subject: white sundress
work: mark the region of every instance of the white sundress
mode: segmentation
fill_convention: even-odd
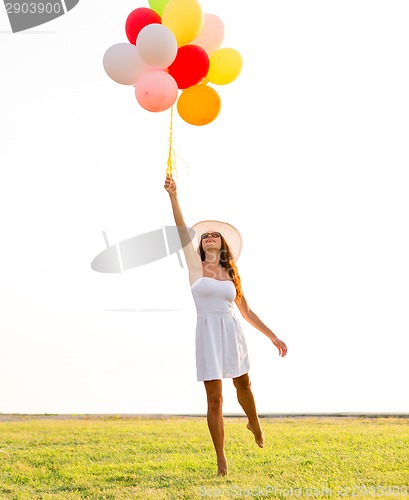
[[[195,337],[197,380],[202,381],[226,378],[235,378],[248,372],[250,368],[247,346],[241,324],[234,314],[233,303],[236,296],[236,290],[232,280],[219,280],[208,277],[201,277],[191,285],[191,290],[196,307],[197,313],[196,338]]]

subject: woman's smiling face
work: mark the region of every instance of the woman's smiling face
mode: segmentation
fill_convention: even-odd
[[[205,233],[204,232],[201,236],[202,244],[203,249],[205,250],[209,248],[213,248],[220,249],[222,241],[221,240],[221,234],[215,231],[209,231]]]

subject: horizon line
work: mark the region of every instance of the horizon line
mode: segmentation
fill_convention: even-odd
[[[144,418],[148,419],[157,418],[155,419],[177,418],[206,418],[207,415],[203,413],[77,413],[48,413],[0,413],[0,421],[12,419],[12,420],[29,418],[72,419],[78,419],[91,418],[99,419],[103,418],[120,419]],[[259,418],[300,418],[317,417],[338,418],[342,417],[347,418],[355,417],[368,418],[385,418],[390,417],[409,418],[409,413],[405,412],[277,412],[275,413],[258,413]],[[225,413],[222,417],[231,418],[246,418],[245,413]]]

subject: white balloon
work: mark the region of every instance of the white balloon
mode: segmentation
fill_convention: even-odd
[[[133,85],[149,68],[141,59],[135,45],[128,43],[119,43],[108,48],[103,57],[103,65],[106,72],[111,79],[118,83],[125,85]]]
[[[136,45],[140,58],[149,66],[162,69],[166,68],[175,60],[178,48],[176,37],[170,29],[160,24],[151,24],[144,27],[139,33],[136,41]]]

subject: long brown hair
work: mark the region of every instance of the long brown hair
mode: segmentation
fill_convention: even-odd
[[[220,265],[226,269],[235,286],[236,290],[236,297],[240,303],[243,294],[241,284],[241,279],[238,272],[238,269],[233,259],[233,256],[229,246],[223,236],[221,234],[221,247],[219,253],[219,261]],[[198,250],[200,256],[202,261],[205,261],[205,253],[202,244],[202,240],[200,239]]]

